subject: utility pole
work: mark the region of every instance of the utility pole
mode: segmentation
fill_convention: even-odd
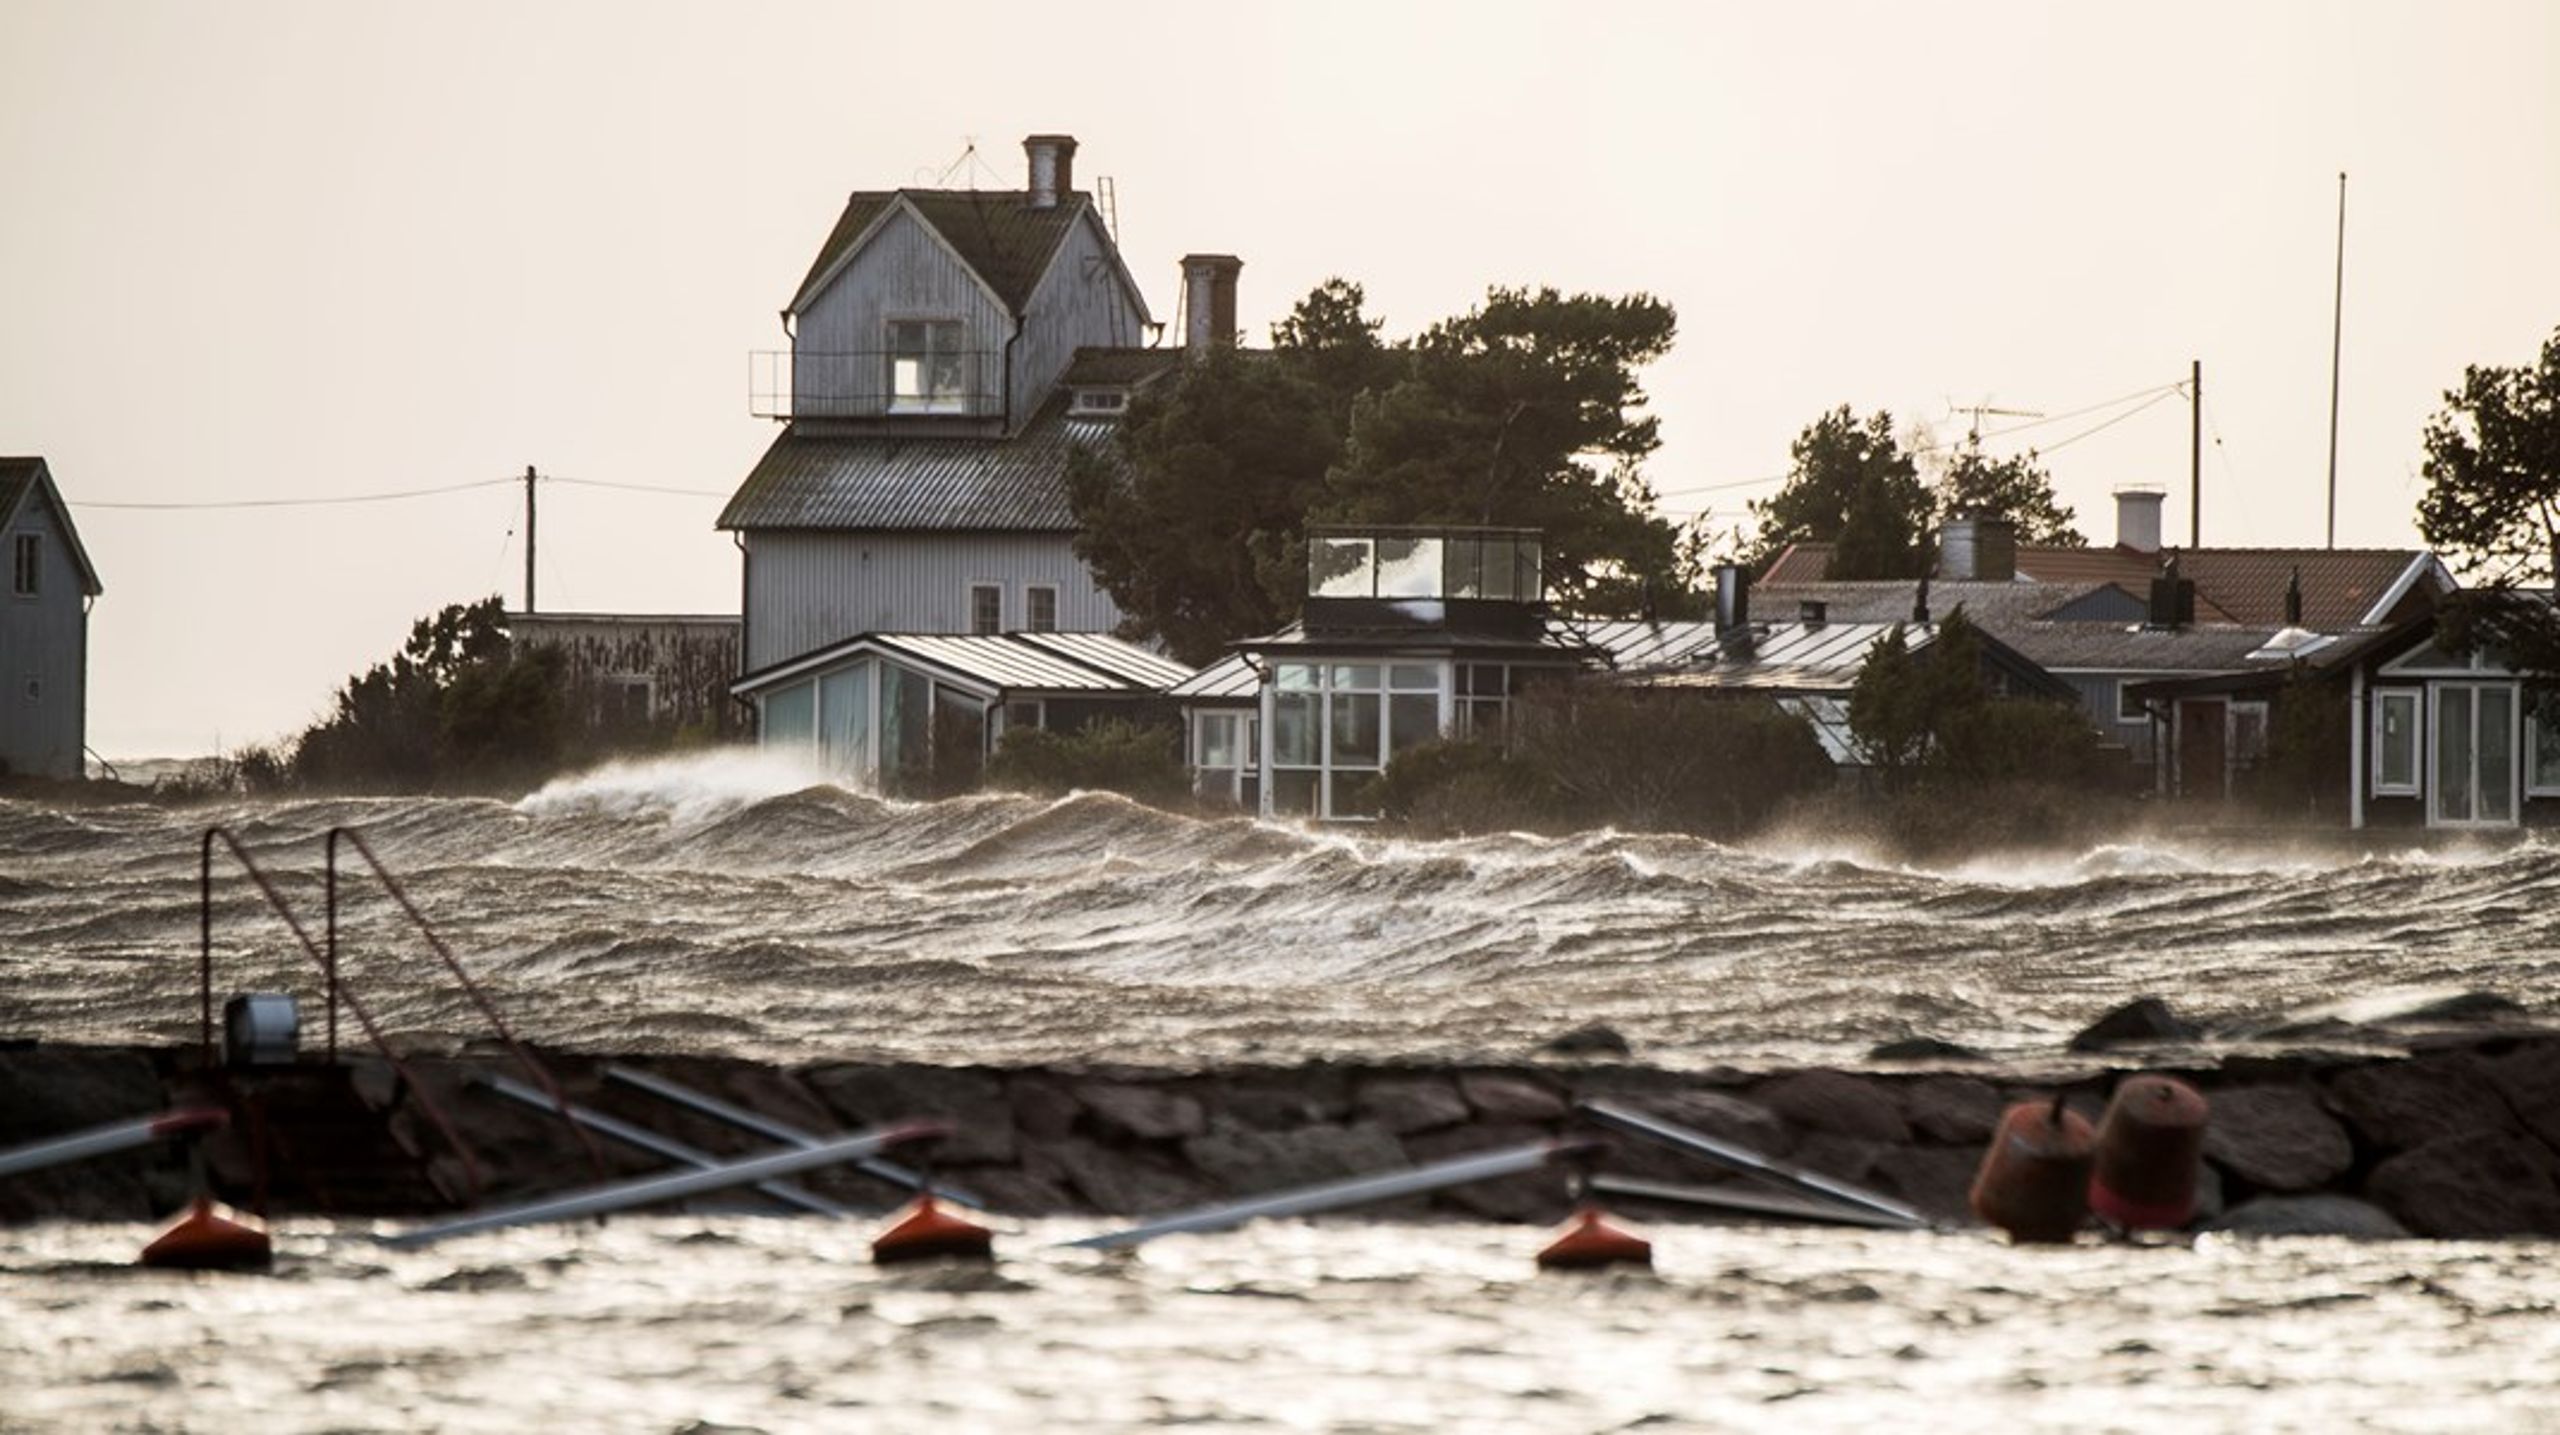
[[[536,561],[536,487],[537,475],[534,466],[527,465],[523,478],[525,489],[524,612],[530,614],[536,611],[535,565]]]
[[[2191,361],[2191,525],[2190,549],[2201,548],[2201,466],[2202,394],[2201,363],[2198,359]]]
[[[2346,172],[2339,173],[2339,184],[2336,277],[2333,299],[2333,355],[2329,434],[2326,547],[2334,549],[2337,493],[2337,433],[2339,409],[2339,376],[2342,345],[2343,249],[2346,230]]]

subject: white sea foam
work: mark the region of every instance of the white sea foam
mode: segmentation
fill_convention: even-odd
[[[618,761],[552,781],[516,803],[517,810],[531,817],[607,816],[625,818],[660,817],[682,826],[723,817],[755,802],[827,784],[831,778],[806,754],[741,747],[725,747],[702,752],[633,761]]]

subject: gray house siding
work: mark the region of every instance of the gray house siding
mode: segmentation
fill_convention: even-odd
[[[870,417],[887,411],[888,322],[903,319],[955,319],[963,325],[962,348],[969,355],[966,380],[974,415],[992,416],[1004,395],[1004,352],[1014,332],[1013,320],[964,262],[908,210],[892,210],[879,229],[798,316],[794,337],[793,412],[802,417]],[[1017,425],[1030,410],[1026,407],[1008,419]]]
[[[1098,219],[1089,208],[1067,237],[1028,303],[1021,337],[1013,355],[1013,391],[1022,406],[1014,421],[1017,426],[1025,421],[1071,363],[1078,347],[1133,347],[1143,343],[1143,306],[1128,284]]]
[[[41,486],[29,494],[0,539],[0,760],[11,774],[71,778],[82,774],[85,739],[86,594],[63,518]],[[14,591],[14,560],[20,534],[35,537],[38,547],[37,593],[25,596]]]
[[[898,533],[748,530],[743,536],[748,576],[744,669],[750,672],[864,633],[965,633],[971,631],[970,587],[991,582],[1003,588],[1003,628],[1026,626],[1026,589],[1045,585],[1057,588],[1057,627],[1063,631],[1109,631],[1122,615],[1073,552],[1069,534]]]

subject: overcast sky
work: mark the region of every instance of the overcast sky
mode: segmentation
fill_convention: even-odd
[[[2090,537],[2110,540],[2115,487],[2166,487],[2171,538],[2188,533],[2188,404],[2171,386],[2202,360],[2209,424],[2203,531],[2208,544],[2318,545],[2323,538],[2337,173],[2349,172],[2338,542],[2413,545],[2421,426],[2467,363],[2522,364],[2560,321],[2560,14],[2553,3],[1511,4],[1064,5],[6,3],[0,35],[0,452],[47,456],[108,587],[91,622],[90,742],[111,757],[199,753],[293,732],[428,611],[522,584],[516,486],[335,507],[168,511],[81,505],[353,496],[545,474],[697,494],[550,484],[541,494],[539,599],[551,609],[735,612],[740,567],[712,518],[773,434],[746,410],[749,351],[783,346],[777,316],[851,189],[934,183],[976,141],[981,187],[1019,187],[1025,133],[1074,133],[1079,183],[1114,177],[1123,246],[1160,319],[1172,317],[1176,258],[1194,249],[1240,254],[1244,327],[1255,336],[1321,278],[1353,277],[1397,334],[1468,306],[1492,283],[1656,293],[1679,310],[1680,344],[1647,378],[1666,441],[1650,470],[1668,511],[1734,517],[1773,489],[1798,430],[1841,402],[1961,437],[1972,404],[2058,416],[1993,440],[1999,451],[2038,444]]]

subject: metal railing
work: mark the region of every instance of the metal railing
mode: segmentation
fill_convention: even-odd
[[[760,418],[983,418],[1004,416],[1003,354],[996,350],[970,350],[933,354],[881,350],[825,351],[821,350],[750,351],[749,412]]]
[[[333,1005],[338,991],[338,849],[342,838],[363,861],[507,1048],[517,1064],[565,1118],[572,1107],[566,1095],[547,1068],[521,1042],[479,983],[475,981],[358,831],[343,826],[330,828],[325,843],[325,880],[328,966]],[[610,1175],[605,1159],[595,1139],[582,1126],[577,1133],[599,1179]],[[330,1014],[332,1052],[334,1056],[335,1009]]]
[[[486,1188],[476,1153],[390,1045],[360,999],[342,987],[334,956],[315,943],[279,890],[233,834],[219,825],[207,828],[202,840],[200,863],[200,1040],[208,1072],[222,1070],[213,1041],[212,872],[216,839],[220,840],[325,978],[328,993],[329,1055],[333,1063],[336,1055],[336,1007],[343,1001],[379,1054],[417,1097],[421,1109],[462,1163],[474,1203]]]

